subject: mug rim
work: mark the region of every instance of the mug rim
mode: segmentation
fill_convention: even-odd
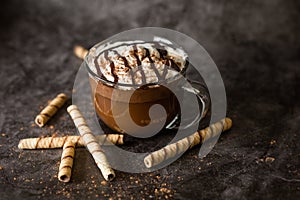
[[[174,76],[161,80],[156,81],[154,82],[143,84],[135,84],[121,83],[108,80],[103,78],[92,70],[88,63],[88,60],[91,56],[91,49],[99,48],[101,45],[108,44],[107,40],[105,40],[96,44],[91,48],[89,50],[87,55],[85,56],[84,61],[83,61],[89,74],[90,75],[98,81],[109,86],[119,86],[131,88],[139,88],[151,86],[167,84],[171,82],[179,79],[183,77],[181,76],[185,77],[187,68],[188,68],[189,64],[188,57],[186,58],[186,62],[184,67],[183,67],[181,71],[180,71]],[[110,49],[111,48],[108,49],[100,50],[100,54]],[[94,59],[96,58],[92,58],[90,59]],[[149,41],[144,41],[147,42]]]

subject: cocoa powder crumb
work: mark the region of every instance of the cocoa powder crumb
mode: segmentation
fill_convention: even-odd
[[[101,180],[101,185],[103,185],[103,186],[107,185],[107,181],[103,180],[102,182]]]
[[[265,162],[270,163],[271,163],[276,159],[273,157],[266,157],[265,160]]]
[[[270,145],[272,145],[276,144],[276,140],[274,139],[273,138],[270,142]]]

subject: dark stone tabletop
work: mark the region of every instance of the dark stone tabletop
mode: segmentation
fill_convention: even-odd
[[[0,81],[0,199],[144,199],[158,199],[162,198],[191,199],[300,199],[300,137],[299,133],[300,115],[299,99],[300,77],[300,2],[295,0],[235,0],[219,1],[215,0],[167,1],[158,0],[148,1],[127,0],[101,1],[14,0],[1,2],[0,33]],[[17,146],[20,139],[30,137],[48,136],[55,133],[59,135],[76,134],[76,130],[64,107],[42,129],[34,125],[34,118],[50,99],[60,92],[71,94],[76,72],[82,61],[73,55],[73,46],[77,44],[89,47],[121,31],[143,26],[155,26],[173,29],[189,35],[204,46],[218,66],[226,87],[228,106],[228,115],[233,121],[233,128],[221,136],[213,150],[203,160],[197,157],[199,148],[191,149],[169,166],[153,172],[136,174],[116,171],[117,178],[111,182],[105,182],[88,151],[84,148],[77,148],[71,180],[69,183],[58,182],[57,175],[62,149],[42,150],[19,150]]]

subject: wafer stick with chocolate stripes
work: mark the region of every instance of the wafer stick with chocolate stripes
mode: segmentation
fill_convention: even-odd
[[[75,151],[75,144],[70,141],[68,141],[64,144],[63,149],[63,150],[61,158],[61,164],[60,162],[58,177],[59,181],[65,182],[69,182],[70,180],[72,169],[74,157]]]
[[[76,147],[82,147],[86,146],[81,136],[70,135],[61,137],[58,137],[54,135],[50,137],[29,138],[22,139],[19,141],[18,148],[21,149],[39,149],[58,148],[62,148],[65,143],[70,142],[74,143]],[[105,134],[103,135],[99,135],[95,136],[100,145],[110,145],[114,144],[117,145],[121,145],[125,143],[123,141],[124,135],[118,134]]]
[[[88,50],[81,46],[77,45],[73,48],[75,49],[73,50],[75,55],[79,58],[83,60],[86,56],[88,54]]]
[[[51,101],[40,113],[40,114],[36,116],[35,121],[35,122],[39,127],[43,127],[46,123],[58,110],[66,101],[67,100],[67,96],[63,93],[59,94],[58,94],[56,98]]]
[[[103,150],[92,132],[88,126],[85,120],[76,105],[72,105],[67,108],[68,112],[73,120],[73,121],[84,141],[87,147],[87,148],[93,157],[105,180],[110,181],[114,179],[115,175],[114,171],[113,170],[107,160],[106,156],[103,151]]]
[[[216,136],[222,132],[227,130],[231,128],[232,124],[232,120],[230,118],[226,118],[216,123],[212,124],[208,127],[180,140],[174,143],[168,145],[161,149],[151,153],[144,158],[144,163],[147,168],[150,168],[161,163],[162,162],[175,156],[186,151],[186,150],[195,146],[203,142],[208,139]]]

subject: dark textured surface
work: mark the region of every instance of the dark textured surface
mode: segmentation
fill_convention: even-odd
[[[1,41],[0,52],[0,100],[1,113],[0,118],[0,199],[50,199],[121,198],[144,199],[173,197],[179,199],[300,199],[300,160],[299,133],[300,115],[299,102],[300,58],[300,3],[295,0],[258,0],[248,1],[244,0],[212,1],[205,0],[181,1],[139,1],[135,0],[121,1],[100,1],[21,0],[17,1],[6,1],[1,4],[0,37]],[[75,129],[66,112],[62,110],[42,129],[32,126],[35,115],[39,112],[40,106],[45,106],[46,102],[58,93],[64,91],[70,95],[77,69],[82,62],[72,54],[73,45],[78,44],[88,47],[120,31],[143,26],[162,26],[180,31],[199,41],[208,51],[220,69],[226,87],[228,102],[228,115],[233,119],[234,125],[233,129],[222,136],[213,150],[206,158],[201,160],[197,158],[198,148],[191,150],[169,166],[152,173],[132,174],[117,171],[117,177],[113,182],[104,184],[102,177],[87,151],[83,148],[76,150],[75,164],[71,182],[66,184],[59,182],[56,177],[61,153],[61,149],[24,151],[16,149],[19,139],[44,135],[59,134],[75,134]],[[265,157],[275,157],[274,162],[265,162]]]

